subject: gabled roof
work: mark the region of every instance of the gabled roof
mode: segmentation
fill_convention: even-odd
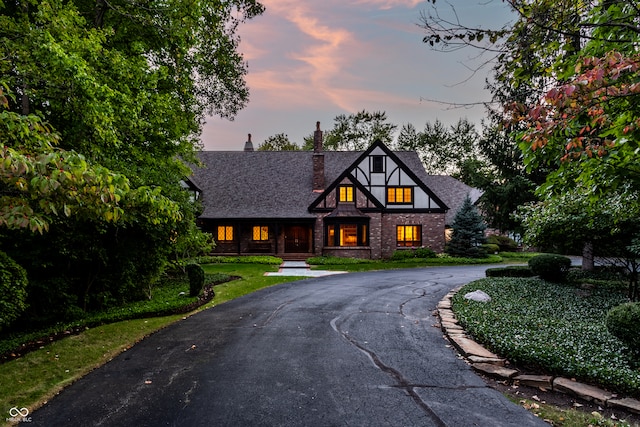
[[[316,216],[307,210],[319,194],[313,192],[313,151],[204,151],[198,154],[203,166],[195,169],[190,181],[202,190],[201,199],[203,207],[202,219],[264,219],[268,218],[289,219],[312,219]],[[472,188],[451,177],[427,175],[416,151],[392,151],[394,155],[411,170],[414,175],[449,208],[446,217],[447,225],[451,222],[458,208],[462,203],[466,195],[472,192]],[[364,152],[346,152],[324,151],[325,181],[327,187],[339,178]]]
[[[403,168],[403,171],[410,176],[413,181],[426,193],[431,197],[436,204],[441,207],[441,212],[446,212],[448,207],[425,183],[422,178],[417,176],[413,169],[407,165],[397,154],[405,153],[409,155],[404,157],[411,157],[411,153],[417,156],[415,152],[408,151],[396,152],[391,151],[380,140],[376,140],[369,148],[360,154],[354,162],[345,169],[337,179],[333,181],[319,197],[312,203],[311,208],[315,208],[327,195],[337,187],[343,179],[348,178],[379,208],[383,207],[381,201],[375,199],[367,189],[356,180],[351,179],[350,175],[353,175],[354,171],[358,166],[359,163],[378,149],[382,150],[386,155],[392,158],[394,163]],[[424,168],[421,164],[415,168],[424,172]]]

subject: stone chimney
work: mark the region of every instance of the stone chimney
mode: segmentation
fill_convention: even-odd
[[[319,120],[316,124],[316,129],[314,133],[314,143],[313,166],[313,192],[320,192],[324,191],[325,180],[324,175],[324,156],[323,151],[323,134],[320,128],[320,123]]]
[[[245,142],[244,149],[245,152],[250,152],[254,151],[254,148],[251,139],[251,134],[248,134],[248,140]]]

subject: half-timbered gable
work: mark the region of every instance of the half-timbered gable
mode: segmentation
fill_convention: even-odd
[[[321,255],[375,258],[390,257],[394,251],[410,247],[427,246],[439,253],[444,250],[446,225],[466,196],[471,194],[473,189],[450,177],[427,175],[416,152],[392,151],[378,140],[363,152],[322,152],[322,133],[318,126],[314,138],[314,151],[263,152],[253,151],[250,139],[245,145],[245,151],[203,152],[199,155],[204,168],[195,168],[189,184],[198,189],[203,211],[199,218],[200,227],[212,234],[216,242],[215,252],[222,254],[267,253],[290,259]]]

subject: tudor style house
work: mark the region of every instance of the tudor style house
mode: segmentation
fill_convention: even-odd
[[[301,259],[317,255],[368,258],[376,259],[390,257],[395,250],[413,247],[428,247],[439,253],[444,250],[446,228],[467,195],[473,199],[478,197],[476,190],[451,177],[427,175],[415,151],[392,151],[379,141],[374,142],[365,152],[322,151],[322,133],[319,122],[314,135],[314,151],[253,151],[250,135],[243,151],[205,151],[200,153],[202,168],[195,168],[189,183],[191,189],[200,193],[203,209],[198,221],[202,229],[212,234],[216,242],[215,253],[227,255],[270,254],[287,259]]]

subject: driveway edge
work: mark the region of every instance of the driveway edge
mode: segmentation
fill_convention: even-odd
[[[491,352],[473,340],[459,323],[452,309],[452,298],[462,287],[458,287],[451,290],[437,305],[437,313],[444,336],[473,369],[481,373],[510,383],[542,388],[548,391],[558,392],[572,395],[589,402],[595,402],[605,407],[626,410],[640,415],[640,400],[629,398],[620,398],[614,393],[586,384],[574,380],[546,375],[534,375],[522,373],[507,360]]]

